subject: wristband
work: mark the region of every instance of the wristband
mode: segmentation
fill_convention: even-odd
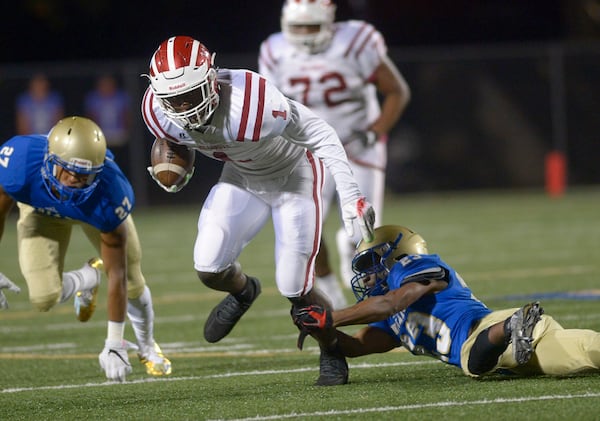
[[[108,341],[122,342],[124,338],[125,322],[118,322],[108,321],[107,338]]]

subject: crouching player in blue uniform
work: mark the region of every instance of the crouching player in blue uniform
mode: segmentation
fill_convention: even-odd
[[[436,254],[428,254],[426,242],[420,235],[403,226],[386,225],[375,229],[372,242],[361,241],[352,262],[354,277],[351,284],[358,302],[351,307],[330,312],[316,305],[304,307],[292,314],[295,324],[300,328],[299,347],[307,333],[327,327],[368,324],[351,337],[337,329],[338,342],[345,356],[352,357],[385,352],[402,345],[415,355],[427,355],[461,368],[466,375],[476,377],[498,371],[524,375],[567,375],[600,370],[600,332],[582,329],[565,329],[550,316],[544,314],[538,302],[530,303],[521,308],[493,311],[475,297],[459,274]]]
[[[17,225],[19,264],[28,287],[30,303],[41,311],[47,311],[57,303],[66,301],[74,296],[75,312],[79,321],[87,321],[94,311],[103,268],[108,280],[108,330],[104,348],[99,356],[99,362],[109,380],[124,381],[131,368],[127,354],[128,344],[124,339],[125,313],[130,318],[137,341],[138,355],[148,374],[158,376],[171,374],[171,363],[163,354],[153,337],[154,314],[151,295],[141,271],[141,247],[131,214],[135,202],[132,187],[113,159],[113,154],[107,149],[104,134],[94,121],[81,117],[69,117],[61,120],[51,129],[48,135],[29,135],[15,136],[0,146],[0,239],[3,234],[6,218],[16,202],[20,213]],[[73,225],[79,225],[101,257],[92,259],[79,270],[64,272],[64,261]],[[14,291],[19,289],[5,276],[0,273],[0,293],[2,288]],[[6,296],[2,301],[7,308]]]

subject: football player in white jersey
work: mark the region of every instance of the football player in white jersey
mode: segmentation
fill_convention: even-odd
[[[387,47],[381,34],[371,25],[362,21],[334,22],[336,6],[329,0],[288,0],[283,6],[281,18],[282,31],[269,36],[261,45],[259,59],[259,72],[276,85],[287,96],[301,102],[334,127],[343,143],[360,190],[373,205],[377,217],[376,226],[381,221],[387,158],[386,149],[387,135],[401,116],[410,99],[410,90],[405,80],[387,55]],[[317,286],[330,296],[335,307],[345,307],[346,300],[328,260],[326,245],[322,243],[316,263]],[[356,233],[350,239],[342,228],[336,237],[340,261],[340,272],[344,284],[349,288],[351,277],[351,260],[360,237]],[[334,179],[326,177],[323,195],[325,217],[335,199]],[[378,92],[382,98],[381,106],[378,100]]]
[[[225,162],[219,182],[212,188],[204,202],[198,221],[198,233],[194,248],[194,266],[201,281],[210,288],[230,293],[213,309],[205,324],[204,337],[209,343],[217,342],[227,335],[261,292],[259,280],[243,273],[237,257],[269,219],[273,220],[275,239],[276,282],[279,292],[291,301],[293,308],[313,303],[331,308],[327,298],[313,287],[314,261],[318,250],[322,226],[322,209],[321,192],[325,165],[335,180],[348,232],[352,236],[355,219],[364,238],[371,238],[375,216],[372,207],[361,193],[353,176],[343,147],[334,129],[303,105],[287,98],[273,85],[260,75],[249,70],[218,69],[214,67],[214,56],[198,40],[185,36],[174,36],[162,42],[151,58],[148,78],[150,84],[143,98],[142,113],[149,131],[156,137],[188,146],[211,158]],[[347,383],[348,365],[338,349],[335,331],[319,331],[314,336],[321,348],[319,385],[334,385]],[[166,191],[176,192],[186,184],[162,186]]]

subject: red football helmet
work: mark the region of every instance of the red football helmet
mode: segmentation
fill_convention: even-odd
[[[165,114],[181,123],[186,128],[197,128],[207,122],[219,103],[216,78],[216,71],[213,66],[214,56],[202,43],[188,36],[174,36],[161,43],[150,61],[149,79],[151,88],[158,99]]]

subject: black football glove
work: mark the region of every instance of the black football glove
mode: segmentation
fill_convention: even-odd
[[[321,306],[314,304],[306,307],[299,308],[295,308],[292,316],[295,324],[301,329],[311,330],[324,329],[332,327],[332,318],[331,313]]]
[[[319,305],[310,305],[302,308],[292,307],[292,318],[295,325],[301,330],[297,342],[297,347],[302,350],[305,338],[312,332],[316,330],[331,328],[333,324],[331,313],[321,306]]]

